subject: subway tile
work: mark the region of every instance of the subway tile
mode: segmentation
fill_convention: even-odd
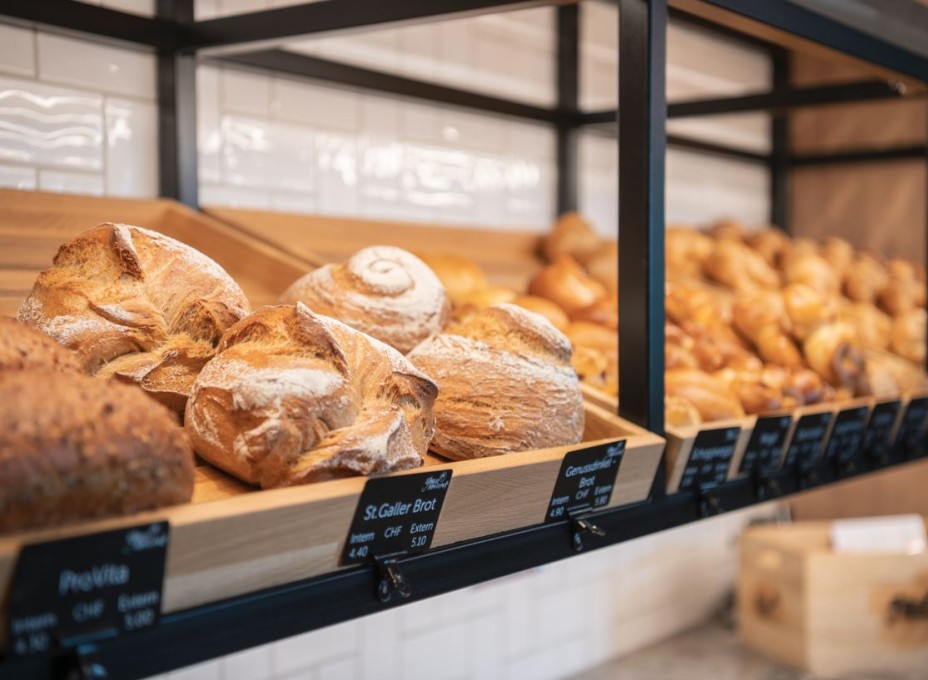
[[[240,113],[262,116],[266,116],[269,112],[270,90],[271,77],[237,70],[229,68],[223,68],[220,72],[221,107],[223,112]]]
[[[220,10],[222,15],[237,14],[258,11],[268,8],[268,0],[219,0],[220,4]]]
[[[24,80],[0,77],[0,163],[4,160],[48,166],[77,168],[85,170],[101,170],[103,166],[103,117],[102,96]]]
[[[221,13],[220,0],[195,0],[194,5],[194,14],[195,20],[200,21],[218,17]]]
[[[37,173],[35,169],[31,167],[4,165],[0,165],[0,187],[27,190],[35,190],[37,183]]]
[[[220,660],[221,680],[272,680],[272,671],[270,653],[270,646],[265,645],[226,656]]]
[[[390,143],[396,142],[400,133],[401,125],[402,104],[398,100],[370,95],[360,95],[360,129],[363,137],[377,139],[383,138]]]
[[[104,195],[104,177],[98,174],[94,174],[47,170],[39,170],[39,189],[43,191],[91,195]]]
[[[348,657],[348,658],[327,662],[317,667],[314,676],[316,680],[356,680],[359,676],[360,663],[358,657]]]
[[[405,680],[457,680],[470,677],[472,641],[472,630],[468,622],[463,622],[438,628],[423,634],[406,636],[400,643],[401,677]]]
[[[0,24],[0,71],[16,75],[35,76],[35,34],[33,30]]]
[[[535,571],[519,579],[508,583],[503,603],[502,631],[503,641],[503,655],[508,659],[515,659],[528,654],[533,647],[538,622],[535,616],[534,601],[536,597],[532,591],[532,584],[541,577]]]
[[[311,129],[280,122],[226,115],[221,121],[222,143],[221,174],[223,183],[259,189],[276,189],[297,192],[312,192],[314,187],[316,139]]]
[[[198,65],[196,72],[197,94],[197,121],[198,173],[201,182],[218,183],[221,179],[222,132],[221,127],[219,69],[212,66]]]
[[[403,634],[416,633],[435,627],[441,616],[439,602],[444,596],[427,599],[404,606],[399,611],[399,618]]]
[[[199,192],[200,204],[207,206],[220,206],[251,209],[268,209],[270,205],[270,196],[267,190],[249,188],[224,185],[201,184]]]
[[[495,117],[470,113],[451,109],[439,111],[438,118],[438,123],[442,140],[450,146],[458,148],[489,152],[498,154],[504,152],[504,147],[507,137],[507,125]]]
[[[320,133],[316,135],[315,156],[316,162],[315,177],[317,192],[317,207],[322,214],[350,215],[358,215],[358,153],[356,137],[332,133]]]
[[[499,613],[494,612],[472,620],[473,638],[471,668],[471,677],[477,680],[497,680],[503,677],[504,670],[503,645],[503,636],[502,631],[503,621]]]
[[[438,142],[441,138],[439,123],[439,108],[432,106],[410,102],[406,102],[402,105],[401,126],[401,133],[405,139],[430,142]]]
[[[359,630],[359,652],[360,669],[356,676],[357,680],[402,680],[399,667],[400,641],[403,636],[400,623],[402,609],[393,609],[365,617],[356,623]]]
[[[114,47],[58,35],[38,32],[37,40],[39,79],[110,93],[132,96],[148,100],[155,100],[155,55],[139,51]]]
[[[276,191],[272,190],[269,197],[269,208],[275,211],[297,213],[311,214],[317,212],[316,197],[314,194],[307,192]]]
[[[220,680],[220,665],[218,661],[213,660],[208,662],[198,664],[174,671],[167,674],[168,680]]]
[[[103,0],[102,6],[115,10],[137,14],[150,17],[155,15],[155,0]]]
[[[500,609],[500,595],[499,590],[495,585],[480,585],[455,591],[442,596],[436,599],[440,622],[471,619],[476,616],[482,616]]]
[[[398,29],[400,50],[399,71],[406,76],[419,79],[432,79],[439,69],[438,60],[439,56],[438,32],[432,24],[421,24],[402,27]]]
[[[280,79],[274,79],[271,86],[271,111],[273,116],[278,119],[313,125],[324,129],[357,132],[360,115],[360,95],[353,91]]]
[[[475,80],[475,43],[474,39],[476,27],[472,20],[457,20],[455,21],[446,21],[433,25],[438,34],[438,52],[437,75],[443,82],[463,88],[472,88]]]
[[[106,130],[106,193],[113,196],[154,197],[158,195],[158,126],[156,104],[109,97],[106,101],[105,108]]]
[[[323,662],[358,653],[358,629],[355,622],[347,622],[271,644],[271,651],[274,674],[282,674],[300,670],[306,667],[317,665]]]
[[[551,645],[541,649],[537,649],[526,655],[509,663],[506,669],[505,677],[514,680],[523,680],[527,678],[534,680],[554,680],[567,677],[584,669],[583,644],[578,640],[570,640],[558,645]]]

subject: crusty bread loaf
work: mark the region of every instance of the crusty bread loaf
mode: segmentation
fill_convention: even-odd
[[[432,409],[438,387],[394,349],[335,320],[314,313],[301,303],[263,308],[231,327],[223,337],[217,354],[199,374],[186,410],[186,427],[196,451],[207,460],[244,481],[267,488],[302,484],[330,479],[403,470],[420,466],[434,428]]]
[[[324,266],[307,274],[291,285],[280,298],[282,304],[303,303],[318,314],[331,317],[384,342],[405,354],[422,341],[442,330],[450,319],[450,304],[440,280],[426,264],[409,252],[392,246],[373,246],[358,251],[343,264]]]
[[[134,226],[107,223],[87,231],[60,247],[54,259],[54,266],[40,274],[32,291],[19,309],[18,318],[77,352],[84,366],[99,377],[113,376],[138,385],[167,406],[182,414],[191,385],[198,371],[214,353],[215,346],[225,329],[248,313],[250,307],[241,289],[216,263],[194,249],[161,234]]]
[[[439,386],[439,395],[435,405],[436,430],[432,450],[449,459],[470,459],[581,442],[584,426],[583,400],[576,374],[571,366],[571,348],[567,338],[542,317],[511,304],[501,304],[484,310],[423,343],[409,355],[416,367],[435,378]]]
[[[153,402],[135,387],[82,375],[28,370],[0,371],[0,502],[0,532],[52,526],[82,520],[124,515],[188,501],[192,496],[194,477],[193,456],[185,434],[168,410]]]
[[[64,347],[46,335],[10,317],[0,316],[0,372],[8,370],[49,370],[77,374],[86,373],[76,353]]]

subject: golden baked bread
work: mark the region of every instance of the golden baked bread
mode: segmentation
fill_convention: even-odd
[[[884,349],[889,347],[893,323],[892,319],[872,304],[860,302],[847,302],[839,307],[838,319],[849,323],[854,326],[864,346],[869,348]]]
[[[837,389],[846,391],[852,395],[867,394],[865,364],[862,345],[853,326],[844,322],[837,322],[819,326],[803,341],[803,351],[809,366],[818,373],[829,383]]]
[[[680,397],[665,397],[665,427],[676,428],[682,428],[697,425],[702,423],[702,418],[694,405],[687,399]]]
[[[820,247],[820,254],[831,266],[837,275],[839,284],[843,279],[848,268],[855,259],[855,252],[853,246],[845,240],[837,237],[830,236],[825,238]]]
[[[856,259],[847,266],[844,275],[843,289],[846,296],[853,301],[875,304],[879,294],[890,280],[885,267],[877,258],[865,253],[860,253]]]
[[[570,321],[585,321],[597,324],[614,330],[618,329],[618,298],[613,296],[609,296],[599,300],[588,306],[573,311],[570,315]]]
[[[715,243],[712,238],[694,228],[682,225],[670,225],[665,234],[666,275],[667,281],[687,281],[699,279],[702,274],[704,262],[713,251]]]
[[[887,351],[869,349],[865,351],[867,375],[872,394],[876,396],[895,396],[902,392],[914,390],[921,391],[928,389],[928,379],[922,366]]]
[[[461,256],[446,254],[418,254],[419,258],[434,272],[444,287],[448,297],[453,304],[458,304],[467,296],[488,286],[485,272],[474,262]]]
[[[802,366],[803,360],[800,352],[788,331],[789,323],[782,296],[777,292],[766,291],[742,297],[736,301],[733,308],[733,327],[755,347],[759,356],[768,363],[791,368]]]
[[[196,381],[186,411],[186,427],[197,454],[243,481],[266,488],[303,484],[337,478],[391,472],[420,466],[434,428],[432,406],[437,396],[437,385],[393,348],[338,321],[312,312],[303,304],[263,307],[231,328],[223,337],[216,356],[206,365]]]
[[[486,286],[461,297],[459,302],[454,307],[453,316],[454,320],[461,321],[471,316],[479,310],[498,304],[514,302],[518,295],[516,291],[504,286]]]
[[[895,318],[892,323],[890,343],[890,350],[920,367],[924,367],[926,358],[926,325],[928,318],[924,309],[912,309]]]
[[[459,460],[572,444],[581,441],[584,429],[583,399],[576,373],[571,365],[571,348],[567,338],[542,317],[509,303],[482,310],[464,322],[450,326],[443,334],[433,337],[416,348],[409,357],[418,368],[435,378],[439,386],[439,395],[435,405],[436,429],[431,448],[446,458]]]
[[[836,295],[840,290],[841,279],[833,266],[824,258],[813,252],[799,252],[786,258],[783,265],[783,276],[786,284],[804,284],[821,294],[828,295]]]
[[[506,302],[510,302],[529,311],[542,315],[556,328],[561,331],[565,331],[570,322],[565,312],[553,302],[544,298],[531,295],[522,295],[510,300],[502,299],[492,304],[498,304]],[[490,306],[491,305],[484,305],[480,308]]]
[[[723,381],[703,371],[682,369],[665,371],[665,395],[670,398],[683,398],[693,405],[703,420],[710,421],[743,417],[745,412],[738,398]]]
[[[790,241],[788,236],[781,230],[775,227],[771,227],[751,234],[747,238],[747,244],[761,255],[768,264],[775,267],[779,266],[780,261],[782,256],[789,248]]]
[[[0,512],[0,532],[48,527],[84,520],[125,515],[190,501],[194,482],[193,454],[183,430],[177,425],[174,415],[135,387],[78,374],[26,369],[0,372]]]
[[[708,235],[717,240],[731,240],[741,242],[745,241],[747,234],[745,227],[740,221],[730,218],[726,218],[717,221],[710,226],[707,231]]]
[[[591,277],[598,281],[607,291],[612,296],[617,296],[618,286],[618,244],[614,241],[607,241],[593,254],[586,257],[582,263]]]
[[[890,277],[886,285],[878,294],[878,300],[881,307],[894,317],[904,314],[918,307],[924,307],[925,285],[914,280]]]
[[[344,264],[323,266],[305,275],[291,285],[279,298],[282,304],[303,303],[315,313],[337,319],[351,327],[384,342],[405,354],[425,339],[440,332],[451,318],[450,304],[439,278],[423,261],[407,251],[393,246],[372,246],[356,252]]]
[[[600,248],[601,239],[594,231],[590,225],[582,216],[575,212],[568,212],[561,215],[554,224],[550,233],[543,238],[541,244],[541,252],[550,263],[562,256],[567,255],[581,262],[585,261],[587,257],[595,254]]]
[[[86,373],[76,353],[64,347],[46,335],[10,317],[0,316],[0,371],[29,369],[38,370],[50,370],[71,373]]]
[[[596,302],[606,296],[606,290],[600,283],[588,275],[574,259],[567,255],[559,257],[551,264],[539,271],[529,283],[528,292],[553,301],[569,315],[573,312]]]
[[[789,328],[798,341],[802,341],[809,337],[816,329],[823,325],[833,323],[837,317],[837,306],[835,298],[823,295],[806,284],[796,283],[785,287],[782,292],[784,305],[789,321]]]
[[[616,331],[595,323],[583,321],[571,322],[564,333],[574,347],[586,347],[595,349],[608,355],[618,355],[618,335]]]
[[[780,278],[778,274],[759,253],[741,242],[733,239],[723,239],[716,242],[714,249],[704,263],[704,273],[710,278],[738,292],[749,293],[767,289],[774,289],[780,287]]]
[[[714,374],[718,378],[724,382],[741,403],[742,407],[747,414],[761,414],[797,405],[795,401],[785,398],[780,386],[774,383],[770,383],[765,380],[766,374],[761,370],[753,370],[743,371],[730,368],[726,368]]]
[[[40,273],[17,318],[77,352],[83,365],[96,375],[134,383],[172,409],[182,414],[192,383],[200,369],[213,354],[223,331],[249,312],[249,304],[240,288],[214,261],[190,247],[158,233],[134,226],[106,223],[82,233],[58,249],[53,267]]]

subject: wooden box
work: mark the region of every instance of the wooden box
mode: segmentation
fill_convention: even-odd
[[[923,670],[928,676],[928,554],[836,554],[830,550],[828,522],[809,522],[786,526],[753,527],[744,532],[741,542],[740,572],[737,595],[740,636],[747,645],[783,663],[812,672],[816,677],[831,678],[852,674]]]

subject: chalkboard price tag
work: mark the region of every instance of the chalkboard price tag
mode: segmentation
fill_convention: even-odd
[[[863,443],[865,424],[868,411],[868,406],[861,406],[842,410],[836,416],[823,456],[826,461],[845,463],[855,460],[860,452]]]
[[[877,462],[881,462],[889,457],[893,449],[893,431],[901,406],[899,399],[875,404],[870,417],[864,439],[864,451],[869,458]]]
[[[452,474],[449,470],[368,479],[360,497],[339,564],[346,565],[370,562],[377,556],[403,552],[408,553],[423,552],[430,547]]]
[[[832,412],[825,412],[804,415],[799,418],[789,445],[783,467],[790,468],[798,466],[801,470],[809,470],[818,464],[827,430],[833,416]]]
[[[679,485],[678,490],[684,491],[696,488],[707,488],[719,485],[726,481],[728,471],[740,431],[738,427],[702,430],[697,434]]]
[[[756,470],[763,474],[770,474],[777,469],[781,461],[782,453],[792,421],[791,415],[775,415],[771,416],[758,417],[741,462],[739,472],[743,474],[748,474]]]
[[[926,416],[928,416],[928,398],[917,398],[909,401],[902,416],[896,438],[896,445],[901,448],[903,452],[909,456],[916,456],[926,453],[924,437]]]
[[[8,601],[7,650],[12,657],[55,651],[73,641],[108,637],[153,626],[159,621],[169,529],[167,521],[23,546],[15,567]]]
[[[565,519],[572,514],[587,511],[607,505],[610,501],[625,449],[625,439],[617,442],[599,445],[569,452],[564,456],[551,498],[545,519],[546,523]]]

